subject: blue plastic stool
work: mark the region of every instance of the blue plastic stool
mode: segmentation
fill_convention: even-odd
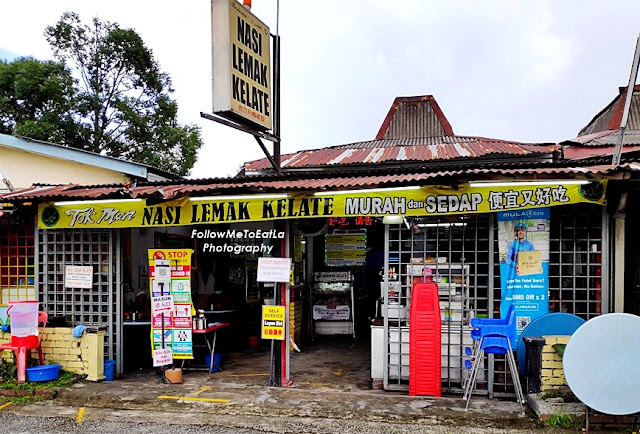
[[[465,384],[465,389],[463,397],[466,401],[465,411],[467,410],[470,402],[471,396],[476,384],[478,371],[483,364],[484,354],[491,354],[505,355],[511,374],[513,380],[516,396],[523,412],[524,397],[515,360],[513,346],[516,337],[515,322],[515,310],[512,305],[507,313],[507,317],[503,319],[471,319],[471,325],[474,329],[471,334],[474,341],[478,341],[475,351],[472,352],[472,362],[469,375]],[[468,367],[469,363],[465,363],[465,367]]]

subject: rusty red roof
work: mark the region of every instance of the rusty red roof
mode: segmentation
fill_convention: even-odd
[[[561,143],[565,159],[572,160],[588,158],[598,156],[612,156],[615,150],[615,147],[620,138],[620,130],[610,131],[608,130],[574,138]],[[627,130],[624,136],[622,152],[624,154],[640,151],[640,130]]]
[[[376,175],[329,176],[319,173],[304,177],[291,177],[287,178],[265,177],[261,179],[251,176],[246,177],[203,180],[190,184],[186,180],[179,184],[172,184],[133,186],[77,186],[73,185],[57,186],[40,186],[0,195],[0,200],[7,202],[33,201],[109,200],[118,199],[160,199],[169,200],[187,196],[194,197],[202,196],[274,193],[332,191],[388,187],[398,187],[410,185],[453,184],[470,180],[505,180],[509,181],[558,178],[575,179],[598,179],[606,177],[614,177],[619,171],[640,171],[640,164],[631,163],[619,166],[605,165],[581,167],[497,168],[460,168],[430,172],[422,171],[411,173],[391,173]]]
[[[449,122],[432,95],[396,97],[379,130],[375,140],[364,141],[311,150],[305,150],[281,156],[281,169],[344,169],[355,166],[378,165],[393,166],[431,162],[435,163],[460,159],[468,160],[486,157],[492,158],[534,156],[551,160],[553,153],[559,149],[554,143],[535,144],[468,136],[455,136]],[[265,171],[271,168],[268,160],[265,158],[244,163],[244,173]]]
[[[582,136],[609,130],[616,130],[620,129],[624,107],[624,104],[627,92],[627,87],[619,87],[619,94],[583,128],[577,135]],[[629,115],[626,126],[627,130],[640,130],[640,85],[635,85],[633,91],[631,102]]]
[[[396,97],[376,136],[377,140],[384,139],[407,138],[416,137],[430,137],[447,135],[449,136],[453,135],[452,127],[433,96],[431,95],[423,95],[425,96],[401,97]]]
[[[282,155],[281,160],[281,168],[286,169],[293,169],[327,167],[336,167],[352,165],[367,164],[421,162],[444,160],[451,160],[461,158],[475,158],[493,156],[516,156],[549,155],[558,150],[558,146],[554,144],[530,144],[478,137],[455,136],[390,139],[385,139],[359,142],[312,150],[305,150],[290,154]],[[246,172],[266,170],[271,167],[266,158],[245,163],[244,168]]]

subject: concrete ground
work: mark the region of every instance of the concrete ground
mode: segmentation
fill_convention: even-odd
[[[345,339],[317,341],[299,353],[291,352],[291,387],[268,387],[270,354],[267,346],[223,355],[221,372],[183,371],[183,384],[166,384],[159,381],[161,377],[154,370],[138,371],[111,382],[94,383],[82,382],[61,390],[54,405],[64,406],[138,410],[195,414],[202,413],[224,415],[306,417],[373,422],[380,421],[398,421],[431,425],[532,429],[539,426],[536,416],[526,406],[524,415],[514,400],[491,400],[481,396],[473,396],[469,411],[465,412],[461,394],[438,398],[430,397],[411,397],[406,393],[371,389],[369,351],[367,343]]]

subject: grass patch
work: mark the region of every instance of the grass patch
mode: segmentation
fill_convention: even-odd
[[[17,378],[12,374],[15,374],[15,369],[11,370],[12,365],[4,364],[0,364],[0,390],[1,400],[6,402],[8,401],[17,404],[23,404],[55,398],[59,388],[68,386],[85,377],[71,372],[61,371],[59,377],[55,380],[39,382],[31,382],[27,381],[22,383],[17,382]]]
[[[28,396],[2,396],[2,402],[10,402],[15,405],[22,405],[31,404],[36,402],[41,401],[52,399],[52,397],[46,397],[34,395],[30,395]]]
[[[27,381],[22,383],[17,382],[16,378],[5,378],[0,384],[0,389],[8,389],[21,390],[34,391],[38,389],[48,389],[68,386],[77,381],[80,376],[70,372],[61,371],[59,377],[55,380],[39,382],[31,382]]]
[[[578,422],[573,416],[565,414],[555,414],[548,418],[543,421],[543,424],[548,427],[555,428],[582,429],[582,423]]]
[[[545,400],[552,398],[562,397],[562,396],[559,392],[555,391],[547,391],[549,392],[545,392],[540,395],[540,399]]]

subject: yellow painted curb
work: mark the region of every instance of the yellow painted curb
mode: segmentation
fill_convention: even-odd
[[[205,391],[210,390],[211,390],[211,387],[207,386],[203,386],[203,387],[199,389],[199,390],[194,393],[193,392],[193,396],[196,396],[200,394]]]
[[[76,423],[80,423],[84,421],[84,419],[85,407],[80,407],[76,418]]]
[[[163,395],[158,397],[158,399],[174,399],[176,400],[195,401],[209,402],[226,403],[230,401],[228,399],[208,398],[189,397],[177,396],[171,396]]]

